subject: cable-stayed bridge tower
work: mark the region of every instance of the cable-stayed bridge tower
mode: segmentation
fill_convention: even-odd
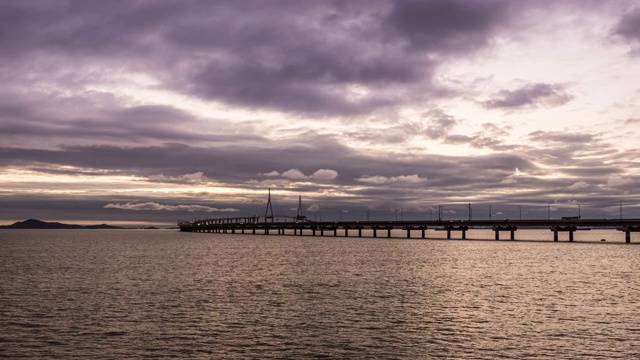
[[[270,193],[270,187],[268,190],[268,200],[265,212],[265,217],[264,215],[265,221],[266,222],[268,222],[268,219],[271,219],[271,222],[274,222],[274,218],[271,200]]]

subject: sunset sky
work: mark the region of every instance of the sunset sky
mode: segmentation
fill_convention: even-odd
[[[405,219],[428,219],[441,204],[447,219],[466,218],[469,202],[475,218],[495,218],[540,218],[578,215],[578,203],[583,217],[618,218],[622,204],[623,217],[640,217],[640,8],[637,1],[220,1],[46,1],[0,0],[0,225],[31,218],[71,223],[166,224],[193,218],[264,215],[268,187],[276,215],[295,215],[300,194],[308,217],[320,220],[363,219],[368,209],[372,220],[395,217],[399,210]]]

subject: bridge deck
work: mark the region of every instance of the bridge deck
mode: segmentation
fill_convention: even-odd
[[[461,231],[463,240],[466,236],[466,231],[475,228],[489,228],[496,232],[496,239],[499,239],[499,231],[511,231],[511,240],[515,240],[514,232],[521,228],[540,229],[547,228],[554,232],[554,240],[558,242],[558,232],[568,232],[570,241],[573,241],[573,232],[580,230],[587,230],[592,228],[615,229],[626,232],[626,242],[630,244],[631,232],[640,232],[640,219],[598,219],[520,220],[456,220],[446,221],[440,220],[406,221],[329,221],[322,222],[306,221],[287,221],[283,222],[261,221],[259,217],[236,217],[238,218],[206,219],[178,222],[180,230],[188,232],[243,233],[249,231],[253,234],[259,233],[268,234],[274,232],[279,235],[285,234],[285,230],[293,230],[294,235],[302,235],[304,230],[312,235],[322,235],[329,230],[336,237],[339,230],[343,231],[345,236],[349,236],[349,230],[358,231],[358,236],[362,236],[362,229],[372,230],[375,238],[379,230],[386,231],[387,237],[391,237],[391,230],[400,229],[407,231],[407,237],[411,237],[411,230],[420,230],[424,239],[426,228],[447,231],[447,238],[451,238],[451,231]]]

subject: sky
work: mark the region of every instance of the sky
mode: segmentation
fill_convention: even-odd
[[[306,215],[313,220],[418,219],[467,219],[470,206],[473,218],[541,218],[580,215],[584,218],[640,217],[640,7],[636,1],[493,1],[489,0],[359,1],[127,1],[0,0],[0,225],[31,218],[81,224],[106,223],[118,225],[171,224],[188,219],[264,215],[269,187],[276,216],[295,216],[300,195]]]

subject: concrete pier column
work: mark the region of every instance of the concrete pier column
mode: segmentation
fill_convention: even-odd
[[[231,231],[232,234],[235,234],[235,228],[232,228]]]
[[[466,230],[463,229],[462,232],[462,239],[466,239]]]
[[[495,236],[495,240],[500,240],[499,230],[495,229],[494,228]]]
[[[312,236],[315,236],[316,234],[316,228],[312,228]]]
[[[511,240],[515,240],[515,230],[513,229],[511,229],[510,234],[510,238]]]
[[[558,240],[558,230],[556,229],[552,230],[554,231],[554,241],[557,242]]]
[[[421,238],[424,239],[425,239],[425,230],[423,227],[421,230]]]
[[[334,234],[334,237],[337,237],[337,228],[336,226],[333,230]]]
[[[321,227],[320,230],[320,236],[324,236],[324,228]]]
[[[391,236],[391,232],[392,228],[390,227],[387,229],[388,233],[388,238],[392,237]]]
[[[358,228],[358,237],[362,237],[362,228]]]
[[[630,244],[631,242],[631,231],[629,231],[628,228],[625,232],[625,243]]]
[[[574,241],[574,230],[568,230],[569,234],[569,241],[572,242]]]
[[[377,229],[375,228],[373,228],[373,236],[374,238],[377,237]]]
[[[407,238],[411,238],[411,229],[409,228],[407,228]]]
[[[451,239],[451,229],[447,229],[447,239]]]
[[[348,237],[348,228],[345,228],[344,231],[344,236],[347,237]]]

